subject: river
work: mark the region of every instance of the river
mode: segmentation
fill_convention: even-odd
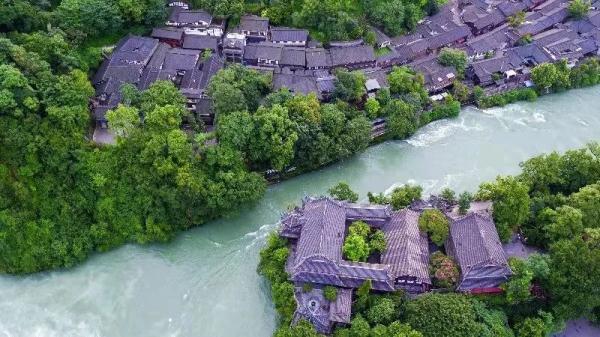
[[[533,155],[553,150],[561,151],[581,146],[593,139],[600,139],[600,86],[543,98],[534,103],[522,103],[484,111],[468,107],[456,119],[434,122],[421,130],[409,140],[380,144],[355,157],[318,171],[295,178],[269,188],[264,198],[257,204],[231,216],[183,233],[168,244],[141,246],[131,245],[103,254],[97,254],[77,268],[22,277],[0,276],[0,337],[58,336],[157,337],[180,336],[209,337],[270,336],[275,326],[275,315],[265,285],[255,272],[259,251],[268,232],[274,229],[282,210],[305,195],[323,194],[328,187],[341,180],[347,181],[365,199],[367,191],[387,191],[395,185],[409,182],[421,184],[427,193],[439,191],[446,185],[460,192],[464,190],[475,191],[479,184],[500,174],[518,173],[518,163]]]

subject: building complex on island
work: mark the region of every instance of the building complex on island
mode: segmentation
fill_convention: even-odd
[[[297,308],[294,318],[294,323],[301,319],[309,320],[320,333],[329,333],[335,323],[345,324],[350,322],[352,295],[353,291],[369,279],[374,290],[384,292],[403,290],[416,295],[433,289],[429,268],[430,244],[426,234],[419,230],[418,221],[422,211],[429,208],[439,208],[446,213],[451,222],[450,233],[446,246],[447,253],[455,259],[461,271],[457,291],[476,293],[498,292],[500,284],[508,279],[511,273],[493,221],[487,209],[472,212],[463,216],[453,213],[452,207],[434,198],[427,201],[419,201],[407,208],[397,211],[392,210],[389,205],[361,205],[322,197],[304,199],[302,205],[282,217],[279,235],[288,239],[290,251],[285,269],[296,288],[295,293]],[[344,259],[342,248],[350,224],[359,220],[367,223],[371,228],[383,230],[387,248],[379,255],[371,256],[367,262],[354,262]],[[322,289],[325,285],[338,287],[338,297],[332,302],[325,300]],[[305,284],[312,285],[310,292],[303,289]]]

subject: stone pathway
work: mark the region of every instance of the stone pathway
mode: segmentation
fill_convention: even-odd
[[[541,252],[539,248],[534,247],[525,245],[520,236],[521,235],[515,234],[509,243],[503,244],[504,251],[508,257],[516,257],[520,258],[525,259],[531,254]]]

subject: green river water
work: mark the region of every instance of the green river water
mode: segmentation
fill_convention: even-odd
[[[409,182],[421,184],[427,193],[436,192],[446,186],[462,191],[474,191],[481,182],[502,174],[517,173],[519,162],[533,155],[553,150],[563,151],[600,138],[600,86],[543,98],[534,103],[523,103],[483,111],[468,107],[455,119],[435,122],[424,128],[409,140],[380,144],[351,159],[270,187],[261,201],[231,217],[212,222],[184,233],[168,244],[143,246],[129,245],[108,253],[96,255],[76,268],[21,277],[0,276],[0,337],[58,337],[81,336],[134,337],[172,336],[205,337],[270,336],[275,326],[275,315],[266,286],[255,272],[259,251],[268,232],[274,229],[282,210],[305,195],[323,194],[328,187],[341,180],[347,181],[365,199],[367,191],[387,191],[395,185]]]

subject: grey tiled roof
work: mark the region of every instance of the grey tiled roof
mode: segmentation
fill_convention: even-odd
[[[281,59],[283,49],[281,45],[265,42],[255,44],[250,44],[246,45],[244,55],[244,59],[249,60],[264,59],[280,61]]]
[[[448,31],[432,37],[428,39],[428,48],[435,50],[453,43],[466,38],[471,35],[470,29],[466,25],[462,25]]]
[[[429,256],[427,236],[419,231],[418,226],[419,213],[408,209],[404,209],[393,214],[391,221],[387,223],[383,229],[388,247],[381,257],[383,264],[391,265],[393,274],[397,277],[406,276],[417,277],[419,282],[431,284],[428,268],[429,262]]]
[[[305,320],[311,323],[315,328],[318,333],[326,334],[330,333],[332,324],[330,320],[330,306],[329,301],[326,300],[321,289],[315,288],[308,292],[304,292],[301,288],[296,288],[294,293],[297,307],[293,317],[292,324],[296,324],[301,320]]]
[[[328,68],[332,66],[331,60],[331,56],[328,50],[321,48],[311,48],[306,50],[306,60],[307,64],[305,65],[309,68]]]
[[[476,274],[476,278],[495,277],[501,278],[511,274],[503,248],[498,235],[493,221],[490,216],[483,213],[474,212],[454,221],[451,225],[448,245],[451,247],[451,254],[455,259],[460,267],[462,282]]]
[[[379,29],[375,27],[371,27],[371,29],[374,33],[376,38],[377,44],[381,45],[382,44],[387,42],[391,42],[391,41],[390,37],[385,34],[384,32]]]
[[[184,25],[188,24],[192,24],[200,22],[204,22],[210,24],[212,21],[212,15],[202,10],[190,10],[176,9],[171,12],[169,17],[169,21]]]
[[[539,13],[534,13],[532,16],[526,16],[527,22],[518,28],[520,36],[528,34],[534,35],[539,33],[557,24],[562,22],[568,18],[568,10],[564,7],[556,7],[546,13],[542,15]]]
[[[413,69],[423,74],[425,80],[425,84],[428,90],[435,90],[451,84],[455,78],[456,72],[455,68],[450,66],[444,66],[438,63],[436,56],[433,56],[418,60],[408,65]]]
[[[155,28],[152,30],[151,37],[160,39],[181,40],[183,36],[184,32],[183,29],[177,28],[166,27],[162,28]]]
[[[292,92],[305,95],[311,93],[315,93],[320,98],[320,93],[317,85],[316,78],[311,74],[305,74],[287,73],[282,72],[278,73],[273,73],[273,86],[274,90],[278,90],[283,88],[287,88]]]
[[[119,41],[109,59],[104,61],[97,72],[92,81],[96,88],[96,105],[93,110],[93,114],[96,121],[105,121],[105,113],[110,109],[114,108],[120,103],[121,97],[120,89],[122,85],[127,83],[135,85],[139,83],[143,73],[144,67],[148,64],[156,50],[160,49],[160,45],[156,39],[144,37],[128,36]]]
[[[204,35],[186,35],[184,39],[183,48],[188,49],[204,50],[209,49],[217,52],[218,46],[218,38],[212,36]]]
[[[271,40],[274,42],[298,41],[307,41],[309,32],[307,30],[301,29],[282,27],[271,27]]]
[[[189,70],[193,69],[196,65],[199,59],[200,55],[200,51],[196,50],[183,49],[179,48],[174,48],[167,51],[164,61],[163,65],[163,69],[172,70]]]
[[[352,296],[352,289],[344,288],[338,288],[336,300],[330,304],[329,316],[329,320],[333,322],[344,323],[350,323],[351,314]]]
[[[498,8],[502,13],[505,17],[511,16],[515,14],[520,11],[525,11],[533,6],[533,2],[530,0],[526,0],[522,1],[511,1],[503,2],[498,5]]]
[[[290,66],[305,67],[306,63],[306,53],[304,48],[292,47],[284,47],[282,51],[281,59],[280,64],[285,67],[286,65]]]
[[[487,59],[472,63],[472,67],[475,74],[477,76],[481,83],[488,83],[492,82],[492,74],[499,72],[504,72],[508,70],[514,70],[516,66],[511,63],[511,58],[507,56],[494,57],[496,58]]]
[[[307,282],[332,285],[349,288],[359,287],[367,278],[373,282],[373,288],[382,291],[391,291],[396,290],[396,277],[408,278],[421,284],[430,284],[428,273],[428,254],[427,239],[419,233],[417,222],[418,213],[407,210],[393,213],[386,207],[363,206],[365,210],[359,210],[357,205],[336,201],[328,198],[306,199],[302,207],[283,218],[282,236],[297,237],[298,231],[300,236],[292,251],[288,267],[292,279],[296,282]],[[375,222],[381,227],[388,242],[388,248],[382,256],[381,263],[368,263],[345,261],[342,256],[342,247],[345,236],[347,222],[355,221],[360,214],[367,216],[365,220],[370,222],[376,218],[388,220],[384,223]],[[420,284],[416,291],[422,291]]]
[[[246,15],[241,17],[239,28],[244,31],[257,32],[264,32],[268,31],[269,27],[269,19],[267,18],[257,16],[253,15]]]
[[[375,56],[373,48],[371,46],[363,45],[358,46],[346,47],[338,48],[334,48],[330,49],[332,64],[333,67],[353,64],[375,62]]]
[[[301,236],[298,243],[296,261],[299,262],[311,256],[319,255],[336,262],[342,260],[342,256],[341,247],[344,239],[345,223],[345,209],[341,203],[328,198],[324,198],[306,202],[304,206],[304,215],[306,218],[306,222],[303,227]]]

